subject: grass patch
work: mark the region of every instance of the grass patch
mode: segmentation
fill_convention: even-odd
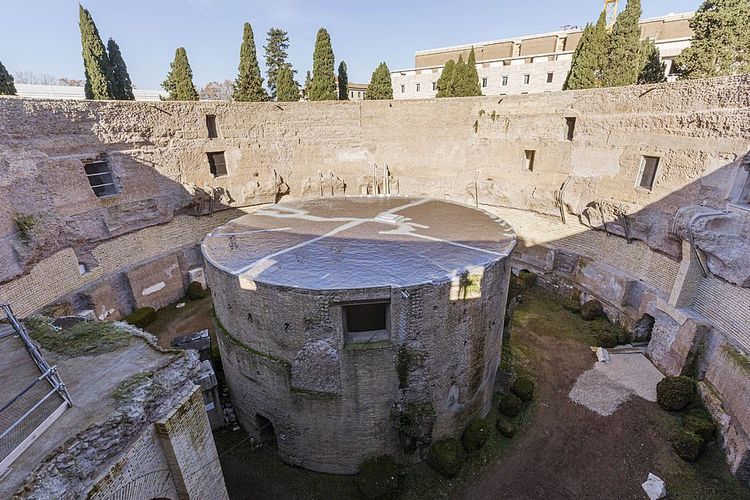
[[[54,327],[48,318],[35,316],[25,320],[25,325],[31,337],[43,347],[48,350],[71,357],[100,354],[113,351],[129,345],[133,338],[131,334],[119,329],[110,322],[96,321],[84,321],[61,330]]]

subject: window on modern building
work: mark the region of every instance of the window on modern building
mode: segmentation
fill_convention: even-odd
[[[224,152],[208,152],[207,155],[211,173],[214,177],[218,177],[227,175],[226,161],[225,160]]]
[[[390,336],[389,331],[389,302],[370,302],[366,303],[347,304],[342,306],[344,338],[345,344],[375,342],[380,341],[389,340]]]
[[[482,80],[482,86],[483,88],[488,86],[488,79],[487,77],[483,77]]]
[[[100,198],[116,195],[118,193],[111,170],[106,160],[99,160],[101,161],[84,162],[84,169],[89,183],[95,195]]]
[[[651,156],[643,156],[641,162],[640,172],[637,184],[638,187],[651,190],[653,187],[660,159],[659,157]]]
[[[405,91],[405,85],[401,85],[401,93],[404,93]]]
[[[523,83],[524,85],[528,85],[530,82],[530,74],[525,74],[523,77]]]
[[[533,171],[534,167],[535,159],[535,150],[525,150],[524,152],[523,165],[524,169],[529,171]]]
[[[576,117],[565,117],[565,136],[567,141],[573,141],[576,123]]]
[[[421,85],[419,84],[421,83],[417,83],[415,86],[416,90],[416,92],[420,92]]]
[[[527,64],[529,64],[533,63],[533,58],[529,57],[528,57],[524,59],[524,63]]]
[[[436,82],[432,82],[432,90],[435,91],[437,90],[437,84]]]
[[[509,60],[504,60],[503,63],[504,66],[508,66],[511,65],[511,61]]]
[[[508,76],[502,76],[502,86],[507,86],[508,84]]]
[[[553,82],[554,74],[553,72],[548,72],[547,75],[547,83],[551,83]]]
[[[206,115],[206,125],[208,133],[208,138],[218,138],[218,131],[216,119],[216,115]]]

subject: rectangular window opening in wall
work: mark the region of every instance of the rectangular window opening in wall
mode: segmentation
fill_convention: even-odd
[[[553,82],[554,74],[553,72],[549,72],[548,74],[547,72],[547,83],[551,83]]]
[[[530,74],[525,74],[523,77],[523,84],[526,85],[530,84]]]
[[[216,115],[206,115],[206,124],[209,138],[218,138],[218,130],[216,120]]]
[[[95,195],[100,198],[116,195],[118,193],[111,170],[106,160],[102,160],[84,163],[84,169],[89,183]]]
[[[482,87],[485,88],[488,86],[488,79],[489,78],[485,77],[483,78],[482,79]]]
[[[405,91],[405,85],[401,85],[401,93],[404,93]]]
[[[416,92],[420,92],[421,85],[418,82],[415,87],[416,87]]]
[[[502,79],[502,86],[507,86],[508,84],[508,76],[503,76]]]
[[[437,84],[436,82],[432,82],[432,90],[435,91],[437,90]]]
[[[215,177],[226,176],[227,174],[226,162],[225,159],[224,152],[210,152],[206,154],[208,159],[211,174]]]
[[[535,157],[535,150],[525,150],[524,152],[523,165],[524,169],[529,171],[533,171],[534,167]]]
[[[566,117],[565,119],[566,131],[565,136],[567,141],[573,141],[576,123],[576,117]]]
[[[342,305],[342,309],[344,337],[345,344],[377,342],[390,340],[389,310],[390,306],[390,302],[369,302],[367,303],[355,303]]]
[[[638,179],[637,186],[648,190],[652,190],[660,160],[660,157],[650,156],[642,156],[640,171]]]

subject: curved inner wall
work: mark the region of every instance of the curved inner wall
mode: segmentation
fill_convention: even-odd
[[[243,207],[284,199],[384,192],[444,198],[484,207],[502,216],[520,235],[513,266],[554,276],[604,301],[610,315],[630,324],[648,315],[656,319],[649,351],[658,367],[671,374],[695,370],[710,407],[725,414],[723,434],[734,470],[750,467],[747,375],[729,353],[750,350],[750,213],[747,209],[750,80],[745,76],[652,86],[519,96],[432,100],[269,104],[199,102],[195,103],[84,102],[0,98],[0,300],[10,301],[22,316],[61,300],[78,309],[93,308],[100,317],[117,317],[140,305],[162,305],[179,297],[190,278],[188,271],[202,264],[196,245],[208,231],[243,213]],[[106,159],[118,193],[97,199],[88,183],[83,163]],[[226,174],[210,167],[207,153],[224,153]],[[216,115],[220,137],[208,139],[205,115]]]

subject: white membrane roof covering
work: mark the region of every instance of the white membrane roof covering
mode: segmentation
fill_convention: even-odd
[[[325,198],[270,205],[231,221],[208,234],[202,244],[202,252],[206,259],[219,269],[250,281],[274,285],[316,290],[355,289],[392,286],[397,287],[449,281],[465,272],[485,267],[508,256],[515,246],[516,236],[508,224],[491,214],[468,206],[447,201],[397,196],[381,197],[356,197]]]

